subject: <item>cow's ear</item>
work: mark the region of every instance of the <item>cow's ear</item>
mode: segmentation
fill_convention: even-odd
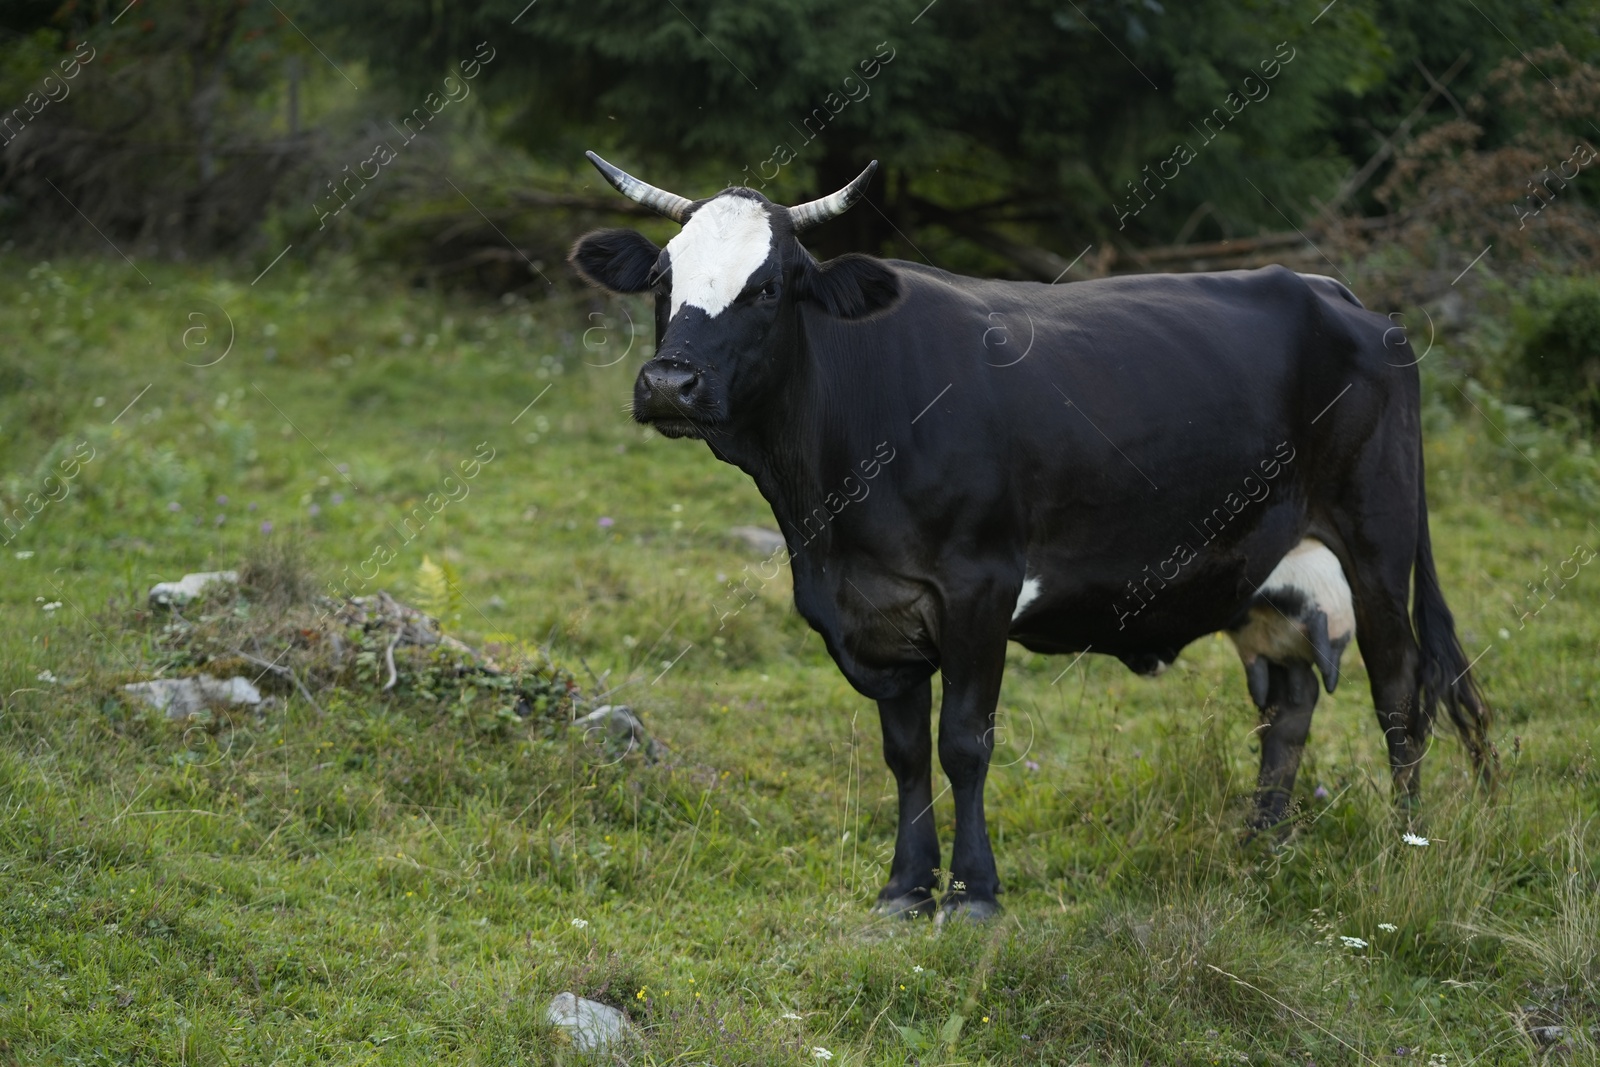
[[[800,278],[799,296],[821,305],[829,314],[842,319],[857,319],[869,316],[893,305],[900,297],[900,284],[897,274],[880,260],[862,254],[850,253],[819,264],[809,263]]]
[[[660,249],[640,233],[626,229],[603,229],[586,234],[576,242],[568,258],[575,270],[588,282],[604,289],[618,293],[638,293],[650,288],[649,277],[660,255]]]

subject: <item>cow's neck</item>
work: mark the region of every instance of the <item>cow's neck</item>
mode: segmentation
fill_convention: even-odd
[[[849,435],[845,412],[836,408],[841,397],[826,395],[838,392],[838,383],[831,389],[824,389],[836,369],[819,361],[810,350],[797,313],[778,351],[769,352],[769,358],[782,359],[788,369],[767,403],[732,434],[709,441],[715,454],[751,476],[787,535],[802,527],[803,517],[814,513],[832,493],[840,492],[841,471],[829,470],[825,457]]]

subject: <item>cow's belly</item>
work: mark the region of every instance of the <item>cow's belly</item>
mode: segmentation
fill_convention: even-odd
[[[1024,595],[1013,618],[1009,636],[1031,650],[1055,654],[1091,651],[1117,656],[1138,672],[1149,673],[1172,661],[1184,646],[1203,636],[1237,627],[1246,617],[1257,587],[1274,565],[1299,539],[1299,518],[1289,510],[1272,516],[1232,544],[1195,545],[1191,556],[1178,561],[1171,549],[1155,551],[1136,541],[1128,552],[1088,563],[1076,553],[1039,550],[1030,554]]]
[[[1013,622],[1009,637],[1030,650],[1054,655],[1090,651],[1117,656],[1142,673],[1149,673],[1172,661],[1184,646],[1207,634],[1230,629],[1248,609],[1248,599],[1238,594],[1236,582],[1220,580],[1201,582],[1193,581],[1164,590],[1162,598],[1151,602],[1137,614],[1118,603],[1117,611],[1108,611],[1108,604],[1119,601],[1109,590],[1097,590],[1073,599],[1063,599]]]

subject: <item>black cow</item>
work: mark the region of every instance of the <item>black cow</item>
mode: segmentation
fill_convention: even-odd
[[[1008,638],[1040,653],[1111,653],[1141,673],[1159,670],[1193,639],[1226,629],[1239,644],[1256,701],[1266,716],[1258,825],[1281,819],[1316,695],[1311,663],[1337,680],[1336,643],[1355,625],[1400,799],[1413,800],[1435,708],[1443,701],[1481,770],[1490,758],[1487,708],[1474,685],[1437,580],[1428,535],[1416,373],[1406,340],[1335,281],[1282,269],[1123,277],[1060,285],[968,279],[914,263],[850,254],[819,264],[796,235],[856,203],[874,167],[828,198],[789,209],[741,187],[695,202],[644,184],[590,153],[593,164],[621,192],[684,225],[664,250],[633,230],[597,230],[577,242],[570,260],[585,279],[614,293],[656,293],[658,347],[635,381],[633,417],[668,436],[697,438],[750,475],[772,508],[790,551],[796,605],[852,685],[879,705],[885,757],[899,784],[899,823],[891,874],[876,906],[887,913],[930,912],[941,854],[931,811],[931,675],[943,677],[938,755],[955,793],[955,838],[941,914],[992,915],[1000,885],[985,824],[983,794]]]

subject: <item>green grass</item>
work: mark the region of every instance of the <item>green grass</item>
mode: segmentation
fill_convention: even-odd
[[[1070,663],[1012,650],[987,801],[1005,890],[1003,920],[979,929],[885,922],[867,915],[892,849],[894,802],[871,703],[849,689],[790,605],[781,575],[719,629],[752,554],[727,529],[772,520],[748,479],[695,444],[654,439],[622,411],[641,349],[605,368],[627,339],[615,304],[604,336],[586,298],[505,307],[407,290],[334,263],[311,273],[284,261],[254,287],[222,270],[141,264],[150,286],[119,260],[38,265],[0,258],[0,478],[13,508],[85,441],[95,456],[3,549],[0,716],[0,1064],[514,1064],[576,1061],[543,1020],[544,1004],[563,989],[624,1006],[644,1037],[622,1053],[630,1064],[745,1063],[885,1063],[1216,1064],[1517,1063],[1594,1058],[1600,1002],[1598,570],[1588,566],[1520,630],[1528,589],[1583,542],[1595,548],[1590,454],[1481,397],[1474,413],[1443,373],[1429,380],[1430,486],[1439,568],[1470,654],[1497,708],[1505,782],[1491,799],[1473,793],[1461,746],[1441,736],[1425,770],[1424,849],[1403,844],[1389,808],[1386,769],[1359,662],[1320,708],[1297,794],[1303,826],[1278,852],[1240,842],[1255,760],[1242,673],[1225,641],[1198,641],[1161,680],[1144,680],[1097,656]],[[129,708],[115,689],[156,662],[159,621],[141,614],[150,583],[240,563],[271,537],[300,546],[325,584],[344,580],[385,543],[396,555],[367,588],[426,596],[425,556],[460,580],[446,623],[463,638],[546,648],[593,694],[630,702],[673,753],[667,762],[617,761],[540,724],[491,729],[433,707],[356,690],[297,697],[265,716],[176,725]],[[484,443],[494,456],[409,544],[395,529]],[[237,337],[220,363],[178,342],[201,299],[226,309]],[[1529,1028],[1563,1025],[1566,1049],[1543,1049]],[[937,808],[948,849],[949,796]]]

